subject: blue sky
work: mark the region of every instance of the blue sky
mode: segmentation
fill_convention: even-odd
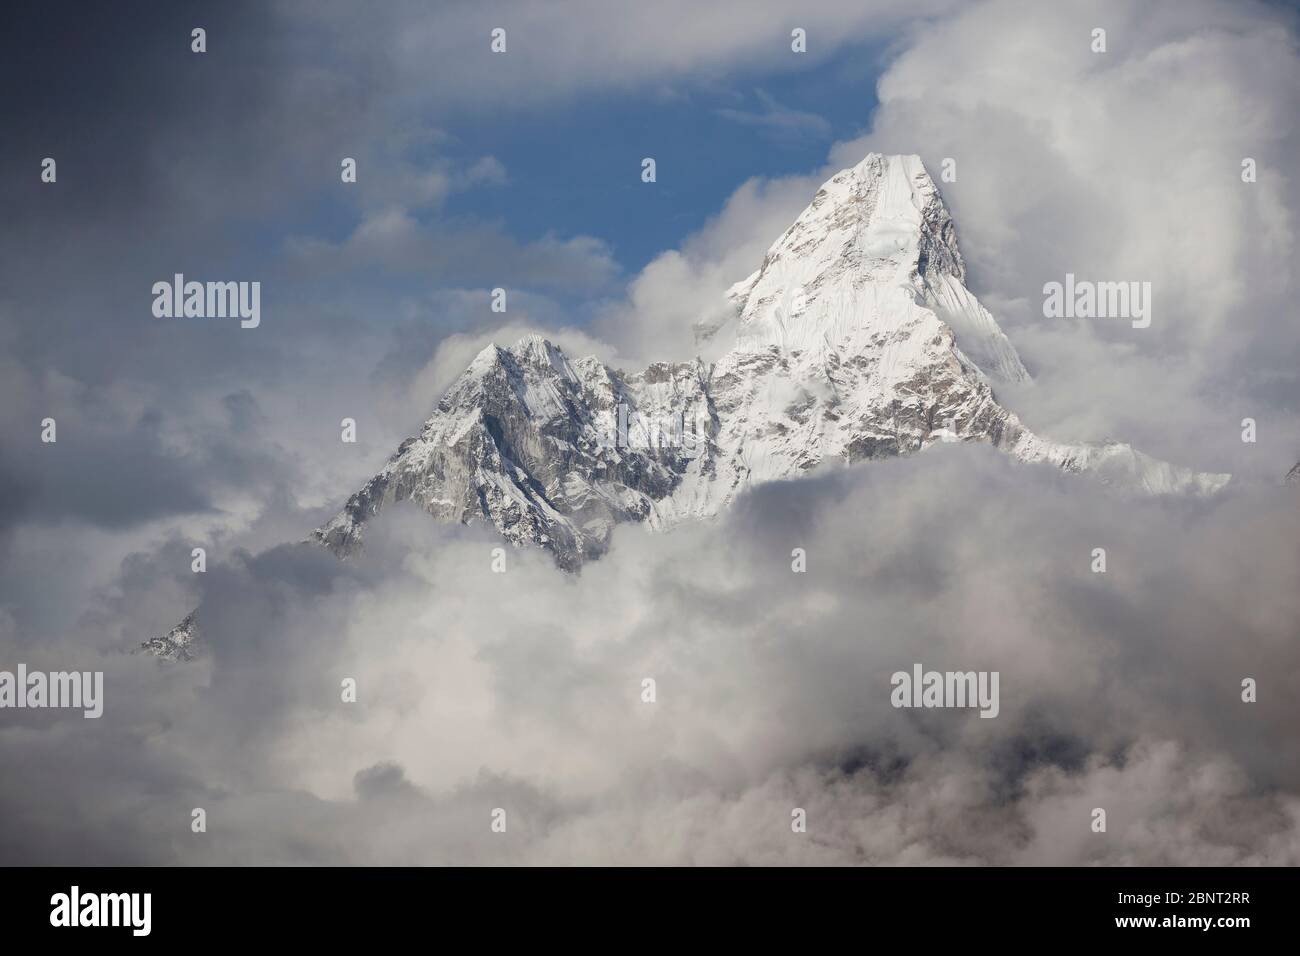
[[[832,56],[771,55],[725,75],[687,75],[633,86],[582,85],[543,102],[488,102],[475,97],[437,99],[414,95],[383,103],[381,120],[367,111],[338,109],[324,155],[293,153],[286,164],[298,173],[287,178],[274,216],[258,205],[217,219],[210,233],[180,240],[206,248],[215,243],[241,268],[278,277],[267,292],[269,302],[293,307],[267,335],[308,333],[326,315],[345,316],[372,329],[394,328],[399,351],[414,345],[426,361],[435,336],[474,326],[482,316],[444,307],[439,290],[507,288],[541,292],[530,314],[582,327],[654,258],[698,231],[745,181],[806,174],[824,165],[832,144],[859,136],[870,126],[877,105],[876,84],[889,59],[883,41],[868,39],[841,46]],[[613,267],[605,281],[529,281],[506,265],[494,270],[491,258],[478,257],[465,268],[440,269],[416,255],[405,266],[389,255],[300,268],[291,250],[300,239],[343,247],[369,216],[387,207],[400,208],[443,249],[455,249],[470,234],[499,234],[520,252],[548,236],[561,241],[588,236],[603,242]],[[410,178],[435,169],[457,178],[489,156],[504,172],[503,180],[451,187],[436,202],[418,203]],[[360,156],[360,187],[340,186],[334,155]],[[641,160],[648,155],[657,161],[657,182],[641,182]],[[379,141],[365,133],[369,123],[398,132]],[[413,335],[401,327],[414,315],[420,327]],[[789,43],[777,34],[777,51]]]
[[[563,236],[585,234],[606,239],[621,267],[632,273],[700,227],[746,179],[806,173],[825,162],[830,143],[854,137],[869,125],[876,106],[875,85],[881,65],[880,46],[857,46],[804,69],[730,78],[726,85],[683,86],[668,95],[594,95],[572,98],[543,113],[519,109],[503,119],[501,112],[457,114],[446,126],[465,158],[492,154],[504,164],[510,181],[502,188],[467,191],[453,196],[446,209],[452,213],[501,219],[514,237],[525,241],[552,231]],[[640,162],[645,155],[656,158],[658,181],[651,186],[640,182]],[[794,119],[794,128],[777,126],[778,121]]]

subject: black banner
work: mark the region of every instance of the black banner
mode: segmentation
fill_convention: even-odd
[[[404,940],[416,933],[455,931],[485,942],[528,937],[536,943],[563,938],[681,943],[685,937],[764,941],[782,930],[811,937],[859,935],[864,942],[906,931],[925,943],[950,939],[990,945],[1043,939],[1048,932],[1067,940],[1130,937],[1139,944],[1211,940],[1219,947],[1293,930],[1296,875],[1287,869],[612,869],[80,869],[42,868],[0,870],[6,940],[75,935],[82,943],[154,941],[196,943],[264,941],[319,942]]]

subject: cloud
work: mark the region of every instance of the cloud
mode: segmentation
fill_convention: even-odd
[[[716,110],[717,114],[725,119],[744,125],[756,127],[779,139],[829,138],[832,127],[826,119],[816,114],[791,109],[782,105],[773,97],[762,90],[755,90],[761,109],[756,112],[727,108]]]
[[[445,135],[434,129],[418,128],[406,130],[357,143],[351,157],[357,161],[356,178],[344,195],[368,216],[395,208],[410,210],[437,210],[453,195],[506,184],[509,178],[504,163],[489,154],[467,162],[439,155],[438,150],[451,145]]]
[[[464,222],[451,227],[443,223],[425,224],[404,207],[389,207],[366,215],[343,242],[337,243],[314,237],[294,236],[285,241],[291,268],[301,277],[378,270],[386,274],[417,275],[427,281],[490,282],[508,275],[515,286],[596,292],[608,287],[620,271],[604,241],[588,236],[562,238],[550,233],[532,241],[520,242],[490,223]]]
[[[363,12],[346,3],[306,3],[299,1],[279,5],[278,14],[295,23],[311,23],[328,38],[330,55],[348,67],[344,73],[373,66],[374,51],[384,49],[393,84],[407,100],[448,112],[488,109],[507,111],[557,101],[577,93],[667,91],[687,82],[734,75],[742,71],[780,73],[821,61],[851,44],[891,35],[907,21],[940,13],[957,6],[948,0],[873,3],[869,7],[851,0],[818,0],[802,4],[796,13],[780,0],[726,0],[703,7],[688,0],[674,0],[649,6],[629,7],[584,0],[568,7],[563,18],[527,2],[462,3],[431,8],[417,3],[399,3]],[[791,31],[797,26],[807,30],[807,54],[791,51]],[[506,53],[490,52],[492,30],[506,30]]]
[[[1124,3],[1036,5],[997,0],[972,6],[918,34],[879,80],[879,108],[869,134],[832,150],[834,164],[849,165],[869,150],[919,152],[933,173],[947,156],[957,160],[957,181],[941,184],[956,220],[973,287],[998,318],[1038,379],[1034,388],[1015,394],[1013,404],[1034,428],[1089,438],[1124,436],[1155,455],[1273,481],[1300,450],[1299,332],[1293,320],[1297,218],[1294,187],[1297,132],[1293,91],[1300,82],[1295,12],[1258,4],[1152,4],[1140,10]],[[1145,280],[1153,284],[1152,328],[1137,331],[1124,322],[1044,319],[1042,286],[1067,274],[1104,281]],[[1269,423],[1268,445],[1244,446],[1239,421],[1247,415]],[[1096,26],[1107,29],[1108,51],[1092,53],[1091,35]],[[1242,182],[1242,160],[1248,156],[1258,163],[1258,182]]]
[[[1291,582],[1300,570],[1300,520],[1293,489],[1200,502],[1119,502],[1089,484],[1010,462],[985,447],[941,446],[917,456],[760,488],[719,523],[658,535],[624,526],[607,558],[567,576],[538,552],[510,552],[505,575],[490,570],[495,537],[482,529],[438,525],[412,508],[397,508],[377,521],[364,560],[342,563],[307,545],[222,561],[200,582],[212,657],[190,668],[111,658],[102,722],[53,720],[39,733],[6,724],[0,746],[32,772],[0,783],[11,860],[63,858],[109,806],[132,844],[115,858],[136,861],[830,863],[1296,863],[1300,853],[1295,702],[1281,690],[1300,666],[1290,635],[1300,610]],[[916,662],[936,668],[1000,671],[1000,716],[891,708],[889,675]],[[121,752],[122,769],[63,788],[57,811],[42,799],[72,755],[97,747]],[[208,838],[177,839],[193,805],[208,808]],[[129,776],[135,763],[146,778],[173,782],[140,794]],[[490,812],[507,809],[509,839],[490,834]],[[807,839],[788,828],[793,806],[808,810]],[[1241,677],[1260,680],[1259,703],[1240,701]],[[1109,549],[1107,574],[1090,572],[1092,546]],[[1108,809],[1108,834],[1088,830],[1094,806]],[[341,678],[357,679],[358,703],[340,701]],[[808,573],[791,573],[790,549],[807,550]],[[641,679],[657,679],[657,703],[640,702]]]

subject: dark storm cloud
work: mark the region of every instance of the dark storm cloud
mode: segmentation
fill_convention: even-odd
[[[181,270],[205,279],[235,279],[247,273],[248,219],[289,208],[287,185],[346,119],[345,99],[325,89],[285,88],[293,59],[288,36],[265,4],[22,5],[10,11],[0,69],[6,132],[0,163],[8,226],[0,236],[0,322],[6,347],[6,375],[17,394],[0,416],[6,484],[18,489],[24,516],[37,521],[64,517],[117,528],[160,517],[211,511],[220,485],[250,481],[249,459],[254,457],[265,481],[276,463],[212,429],[203,447],[168,447],[177,430],[195,437],[208,382],[235,366],[264,381],[285,365],[285,353],[274,329],[254,343],[224,327],[161,327],[150,311],[152,283]],[[59,444],[42,447],[31,441],[45,415],[60,422]],[[209,52],[200,56],[190,51],[190,30],[197,25],[208,30]],[[58,162],[58,183],[41,184],[38,165],[48,155]],[[290,98],[301,109],[283,114]]]
[[[212,505],[186,461],[160,447],[157,435],[142,423],[133,428],[110,435],[95,432],[87,436],[74,436],[65,429],[62,442],[43,450],[37,433],[31,435],[25,447],[11,448],[17,454],[11,463],[0,459],[0,469],[23,476],[17,479],[26,494],[19,494],[20,515],[30,520],[55,519],[66,516],[109,527],[121,527],[164,515],[205,510]]]

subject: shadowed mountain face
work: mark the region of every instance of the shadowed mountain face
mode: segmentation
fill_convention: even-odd
[[[824,183],[802,214],[769,249],[758,269],[727,292],[734,310],[725,322],[696,329],[718,360],[656,365],[631,374],[609,368],[592,356],[573,360],[540,335],[484,349],[442,398],[432,416],[313,538],[343,558],[360,550],[365,524],[391,502],[410,499],[438,520],[491,523],[513,545],[543,547],[568,571],[605,552],[615,523],[637,521],[656,531],[717,514],[749,486],[798,477],[826,461],[853,462],[912,453],[940,441],[985,441],[1023,462],[1047,462],[1068,472],[1087,473],[1128,492],[1209,494],[1221,489],[1230,476],[1201,474],[1153,459],[1120,442],[1062,444],[1033,434],[994,397],[996,383],[1029,379],[1016,351],[990,314],[965,287],[965,270],[951,217],[919,157],[872,155]],[[189,656],[198,631],[192,614],[179,628],[145,645],[162,656]]]

